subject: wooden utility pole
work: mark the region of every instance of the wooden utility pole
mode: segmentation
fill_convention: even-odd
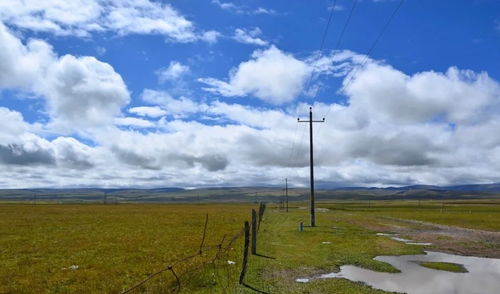
[[[288,188],[287,177],[285,180],[285,191],[286,207],[286,212],[288,212]]]
[[[310,211],[311,223],[311,227],[315,227],[315,207],[314,184],[314,176],[313,143],[313,123],[316,122],[324,122],[325,118],[321,119],[323,120],[315,121],[313,120],[312,109],[310,106],[309,120],[300,120],[300,118],[298,118],[298,122],[304,122],[309,123],[310,139],[310,187],[311,191],[310,200]]]
[[[282,209],[285,210],[285,188],[282,188],[282,201],[281,199],[282,205]]]

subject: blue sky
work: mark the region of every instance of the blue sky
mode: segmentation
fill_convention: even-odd
[[[308,105],[314,105],[315,115],[326,116],[327,122],[317,130],[318,181],[324,186],[434,184],[499,182],[500,140],[494,132],[500,124],[500,12],[499,1],[430,1],[400,0],[274,1],[125,1],[83,0],[66,3],[51,0],[18,2],[0,1],[1,43],[0,108],[6,128],[0,134],[0,164],[4,166],[1,187],[63,187],[84,186],[127,187],[251,185],[278,185],[287,176],[295,186],[307,185],[307,147],[305,143],[305,127],[296,124],[296,116],[307,116]],[[397,13],[369,56],[365,55],[399,4]],[[320,46],[330,15],[332,19],[321,51]],[[477,162],[482,156],[492,164]]]

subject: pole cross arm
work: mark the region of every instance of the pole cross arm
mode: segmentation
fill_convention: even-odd
[[[298,118],[297,121],[300,122],[325,122],[325,118],[324,118],[321,120],[312,120],[314,121],[306,120],[300,120],[300,118]]]

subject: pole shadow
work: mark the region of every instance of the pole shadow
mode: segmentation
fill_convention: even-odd
[[[241,284],[245,287],[250,289],[258,293],[260,293],[269,294],[269,293],[255,288],[245,283]]]
[[[253,255],[269,259],[276,259],[275,257],[269,256],[263,254],[257,253],[256,253]]]

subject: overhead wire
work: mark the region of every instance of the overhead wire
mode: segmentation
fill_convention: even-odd
[[[339,91],[340,92],[346,89],[352,82],[356,74],[360,69],[364,67],[369,58],[369,56],[373,51],[380,40],[387,30],[387,29],[398,12],[402,6],[405,0],[400,0],[399,3],[393,11],[390,16],[385,23],[382,29],[377,36],[362,60],[358,66],[349,74],[349,79],[343,85]],[[332,104],[328,108],[328,110],[323,117],[327,117],[330,112],[332,107],[331,108]]]
[[[330,27],[334,20],[334,12],[337,4],[337,0],[334,0],[332,5],[330,9],[330,11],[326,25],[322,35],[319,52],[319,59],[322,56],[325,43],[328,32]],[[296,134],[298,126],[298,122],[295,130],[294,137],[294,141],[293,141],[291,150],[289,158],[293,161],[293,159],[297,157],[299,154],[298,152],[295,156],[294,152],[296,143]],[[305,85],[306,90],[307,89],[312,80],[313,74],[311,73],[307,82]],[[289,171],[287,171],[286,177],[287,179],[289,175]],[[295,164],[292,164],[292,169],[294,165],[298,164],[298,162],[295,162]],[[300,144],[298,150],[299,151],[302,149]],[[305,133],[305,131],[304,131],[302,136],[303,137]],[[298,174],[298,172],[295,168],[296,173]],[[301,138],[301,143],[303,140],[303,138]],[[299,111],[299,114],[303,112]],[[306,105],[303,105],[303,109],[304,107]]]
[[[353,0],[353,4],[349,13],[348,17],[340,34],[335,47],[334,46],[334,50],[338,49],[340,45],[346,30],[349,24],[352,17],[354,11],[357,5],[358,1],[359,0]]]

